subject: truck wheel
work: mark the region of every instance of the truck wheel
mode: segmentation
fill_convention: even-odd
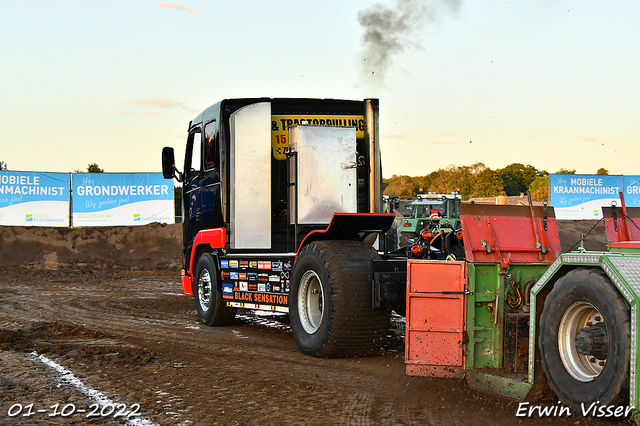
[[[210,326],[228,325],[232,323],[236,313],[236,308],[226,307],[222,299],[222,294],[218,287],[218,278],[219,276],[213,256],[209,253],[204,253],[199,259],[196,270],[195,289],[195,303],[198,316],[203,324]]]
[[[629,386],[630,342],[630,314],[629,305],[601,269],[580,268],[570,271],[559,279],[546,299],[540,319],[540,337],[539,344],[542,366],[551,387],[563,402],[580,411],[581,403],[589,404],[599,401],[599,405],[624,405],[627,401]]]
[[[294,266],[289,297],[289,311],[291,326],[295,341],[301,351],[308,355],[327,358],[334,357],[367,356],[375,354],[379,349],[389,328],[389,310],[372,310],[372,298],[369,274],[369,259],[380,259],[373,248],[359,241],[319,241],[310,244],[301,250]]]

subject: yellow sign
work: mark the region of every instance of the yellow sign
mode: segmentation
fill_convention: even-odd
[[[307,116],[299,115],[283,115],[281,116],[272,116],[271,132],[272,134],[272,150],[275,159],[280,160],[286,159],[286,151],[289,145],[289,127],[296,124],[300,124],[306,122],[307,125],[321,126],[356,127],[356,138],[360,139],[364,138],[364,120],[363,116],[339,116],[311,115]]]

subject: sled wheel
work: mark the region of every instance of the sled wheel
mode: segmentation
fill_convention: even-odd
[[[630,316],[629,305],[601,269],[580,268],[570,271],[559,279],[546,299],[540,321],[540,337],[539,344],[542,366],[551,387],[562,401],[578,410],[582,403],[589,404],[599,401],[599,405],[625,405],[629,389],[630,342]]]
[[[218,286],[218,270],[215,265],[216,263],[210,253],[204,253],[199,259],[197,266],[195,280],[195,303],[198,316],[201,322],[206,325],[211,326],[228,325],[232,323],[236,313],[236,308],[226,307],[222,299],[222,294]]]
[[[369,278],[369,259],[379,259],[378,255],[372,247],[358,241],[321,241],[312,243],[301,250],[294,266],[289,297],[289,313],[294,340],[302,352],[308,355],[319,357],[340,357],[373,355],[379,350],[389,328],[389,310],[375,310],[371,308],[371,286]]]

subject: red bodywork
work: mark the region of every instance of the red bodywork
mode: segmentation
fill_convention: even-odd
[[[193,296],[193,277],[195,266],[195,257],[198,251],[197,248],[201,245],[206,245],[213,249],[220,248],[224,248],[226,244],[226,228],[213,228],[198,232],[193,243],[188,266],[188,272],[185,272],[181,280],[184,294],[191,296]]]
[[[561,250],[556,221],[555,217],[545,217],[541,207],[536,207],[534,218],[525,206],[466,205],[461,204],[461,221],[467,262],[500,263],[505,268],[511,263],[532,263],[539,262],[552,263],[560,254]]]
[[[323,240],[362,240],[362,234],[386,232],[391,226],[396,216],[392,213],[334,213],[329,225],[323,230],[315,230],[310,232],[302,241],[296,254],[296,258],[301,248],[314,241]]]
[[[407,297],[405,358],[407,374],[412,375],[444,377],[461,377],[464,373],[464,346],[465,316],[467,276],[466,262],[455,261],[411,260],[407,260]]]
[[[541,207],[460,204],[462,231],[467,261],[408,260],[407,265],[407,298],[405,356],[406,370],[409,375],[440,377],[463,377],[465,373],[466,323],[469,263],[497,263],[505,273],[511,263],[525,264],[530,263],[552,263],[560,254],[560,245],[553,208],[546,210]]]

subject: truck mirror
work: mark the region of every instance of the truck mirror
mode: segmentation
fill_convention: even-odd
[[[174,151],[172,147],[164,147],[162,151],[162,167],[163,177],[166,179],[173,179],[174,175],[175,167],[175,156]]]

